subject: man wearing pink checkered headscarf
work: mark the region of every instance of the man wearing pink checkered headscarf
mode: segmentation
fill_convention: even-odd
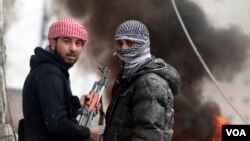
[[[85,44],[87,40],[87,32],[84,26],[80,24],[77,20],[69,18],[64,18],[53,23],[49,28],[48,36],[49,44],[47,48],[45,49],[38,47],[34,50],[35,54],[31,56],[30,63],[30,71],[25,81],[23,89],[23,114],[24,118],[19,121],[18,133],[19,141],[83,141],[85,140],[98,141],[100,137],[99,130],[96,128],[89,128],[79,125],[76,119],[81,104],[79,99],[77,96],[73,96],[70,86],[68,69],[72,67],[79,57],[83,48],[85,48]]]

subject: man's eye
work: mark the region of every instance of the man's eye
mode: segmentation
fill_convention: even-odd
[[[77,41],[76,44],[78,46],[83,46],[83,42],[81,41]]]
[[[128,46],[133,46],[134,44],[134,42],[128,40],[127,43]]]
[[[140,46],[140,43],[128,40],[127,41],[127,45],[130,46]]]
[[[66,43],[70,43],[70,40],[68,39],[64,39],[63,42]]]
[[[119,41],[119,40],[114,43],[118,46],[122,46],[122,41]]]

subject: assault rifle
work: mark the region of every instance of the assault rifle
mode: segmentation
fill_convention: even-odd
[[[99,81],[96,81],[93,86],[91,91],[89,92],[90,98],[87,104],[85,104],[82,108],[82,112],[79,119],[79,124],[84,126],[87,127],[96,127],[93,125],[91,125],[91,122],[93,118],[97,113],[96,105],[99,104],[100,101],[102,97],[103,92],[106,86],[109,76],[110,71],[108,67],[106,67],[99,65],[98,67],[99,69],[102,73],[102,75]],[[100,130],[102,130],[103,133],[104,128],[103,126],[98,126]]]

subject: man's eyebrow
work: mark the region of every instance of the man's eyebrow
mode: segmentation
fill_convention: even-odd
[[[80,41],[82,42],[84,41],[78,38],[77,39],[76,41]]]
[[[63,37],[63,39],[68,39],[73,40],[69,37]]]

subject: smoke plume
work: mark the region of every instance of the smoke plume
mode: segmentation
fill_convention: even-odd
[[[113,51],[113,36],[118,25],[127,20],[135,19],[143,22],[149,28],[151,43],[151,53],[156,56],[162,58],[177,69],[181,76],[182,82],[182,86],[181,93],[175,97],[175,115],[174,134],[173,141],[183,140],[188,141],[202,141],[211,140],[211,132],[214,127],[213,120],[211,115],[216,114],[220,114],[219,110],[215,110],[211,107],[211,103],[204,103],[202,100],[201,92],[202,81],[207,75],[197,57],[191,47],[175,14],[170,0],[111,0],[107,1],[89,0],[54,0],[59,4],[63,4],[73,16],[80,19],[84,19],[83,21],[89,31],[90,37],[88,53],[92,55],[98,61],[110,67],[112,71],[112,78],[109,86],[111,87],[115,77],[119,72],[119,65],[117,59],[112,55]],[[177,5],[184,22],[192,38],[198,49],[208,66],[216,77],[221,80],[235,74],[243,68],[248,54],[248,48],[250,44],[249,38],[236,26],[232,26],[226,29],[219,29],[214,27],[207,19],[203,11],[193,2],[186,0],[177,0]],[[219,105],[212,103],[215,107]]]

